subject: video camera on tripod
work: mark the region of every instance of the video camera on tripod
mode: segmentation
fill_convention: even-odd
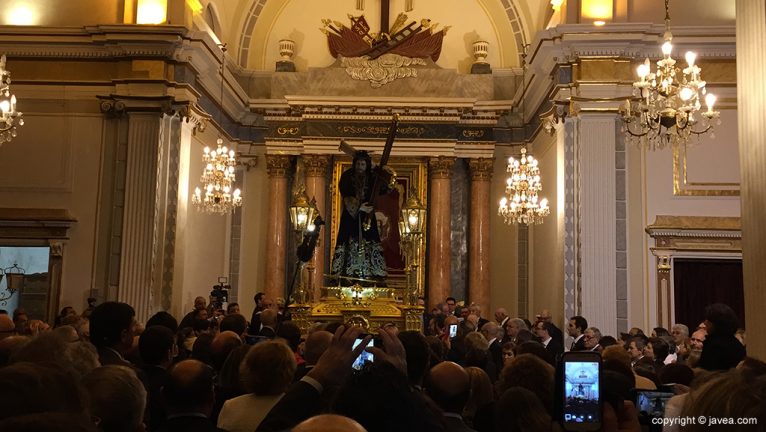
[[[227,307],[229,291],[231,288],[230,284],[228,284],[228,277],[218,277],[218,285],[214,285],[212,290],[210,294],[211,302],[211,306],[213,310],[218,309],[224,309]]]

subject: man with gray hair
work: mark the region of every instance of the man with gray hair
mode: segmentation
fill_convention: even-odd
[[[599,352],[602,350],[599,344],[602,335],[599,329],[595,327],[589,327],[584,333],[584,341],[586,350],[590,351]]]
[[[502,364],[502,347],[499,340],[500,340],[501,333],[499,332],[500,328],[496,322],[488,322],[481,327],[480,331],[488,341],[488,348],[493,362],[500,368]]]
[[[684,342],[689,336],[689,328],[683,324],[677,323],[672,326],[670,334],[674,341],[677,346],[681,346]]]

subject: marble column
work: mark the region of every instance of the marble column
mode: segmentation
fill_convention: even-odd
[[[766,247],[766,226],[763,222],[766,211],[766,147],[766,125],[763,121],[763,109],[766,104],[766,85],[762,79],[763,67],[766,63],[766,4],[762,1],[736,0],[736,35],[738,130],[739,152],[741,172],[741,215],[745,317],[745,326],[749,335],[766,334],[766,321],[761,319],[762,307],[766,302]],[[748,355],[760,359],[766,358],[766,337],[749,337],[747,347]]]
[[[471,190],[469,238],[469,281],[468,300],[481,306],[484,315],[488,317],[490,301],[490,274],[489,270],[490,258],[490,238],[489,234],[490,220],[489,196],[490,192],[490,183],[494,162],[494,158],[478,158],[469,160],[469,167],[471,178]]]
[[[304,155],[303,159],[305,170],[306,191],[310,200],[313,197],[316,201],[316,205],[319,210],[322,217],[326,222],[329,222],[328,214],[325,213],[326,206],[327,184],[326,180],[327,168],[329,161],[329,157],[324,155]],[[327,245],[326,240],[327,224],[320,232],[319,242],[313,260],[313,264],[315,268],[313,279],[313,288],[312,299],[318,299],[320,294],[320,289],[324,282],[325,264],[325,255],[323,252]]]
[[[266,270],[264,292],[268,298],[285,297],[285,285],[287,230],[287,179],[288,171],[291,165],[289,157],[281,155],[267,155],[266,159],[269,182],[269,203],[267,224],[266,247]]]
[[[581,315],[587,319],[590,325],[600,328],[603,334],[617,334],[617,311],[616,278],[618,265],[616,239],[616,207],[617,193],[615,159],[618,132],[615,113],[580,113],[577,126],[576,138],[575,142],[578,179],[579,214],[577,218],[579,245],[580,294],[578,300]]]
[[[430,204],[428,208],[429,215],[428,236],[428,300],[431,307],[441,302],[451,294],[450,280],[451,276],[451,231],[450,226],[451,216],[451,191],[450,180],[455,158],[440,156],[429,159],[430,191]]]

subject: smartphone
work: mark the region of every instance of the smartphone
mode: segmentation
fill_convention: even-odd
[[[351,367],[357,370],[361,370],[364,365],[369,362],[373,362],[374,358],[373,354],[363,350],[353,363]],[[353,342],[352,350],[356,349],[357,346],[362,343],[363,339],[368,335],[362,334]],[[381,346],[380,339],[376,337],[372,339],[368,342],[367,347]]]
[[[451,338],[455,338],[457,335],[457,329],[458,325],[456,324],[451,324],[449,327],[449,337]]]
[[[641,424],[652,425],[651,418],[664,418],[665,408],[668,400],[674,396],[674,392],[651,390],[640,390],[634,390],[634,403],[639,414],[639,420]]]
[[[600,430],[602,426],[601,358],[599,353],[586,351],[584,352],[567,352],[562,355],[560,366],[563,370],[558,375],[562,381],[560,385],[561,390],[561,408],[562,418],[561,424],[566,431],[593,431]]]

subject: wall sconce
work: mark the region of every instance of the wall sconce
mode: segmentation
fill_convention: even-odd
[[[613,0],[581,0],[581,7],[580,11],[581,21],[592,21],[595,26],[603,26],[607,22],[613,20],[613,13],[614,9]]]

